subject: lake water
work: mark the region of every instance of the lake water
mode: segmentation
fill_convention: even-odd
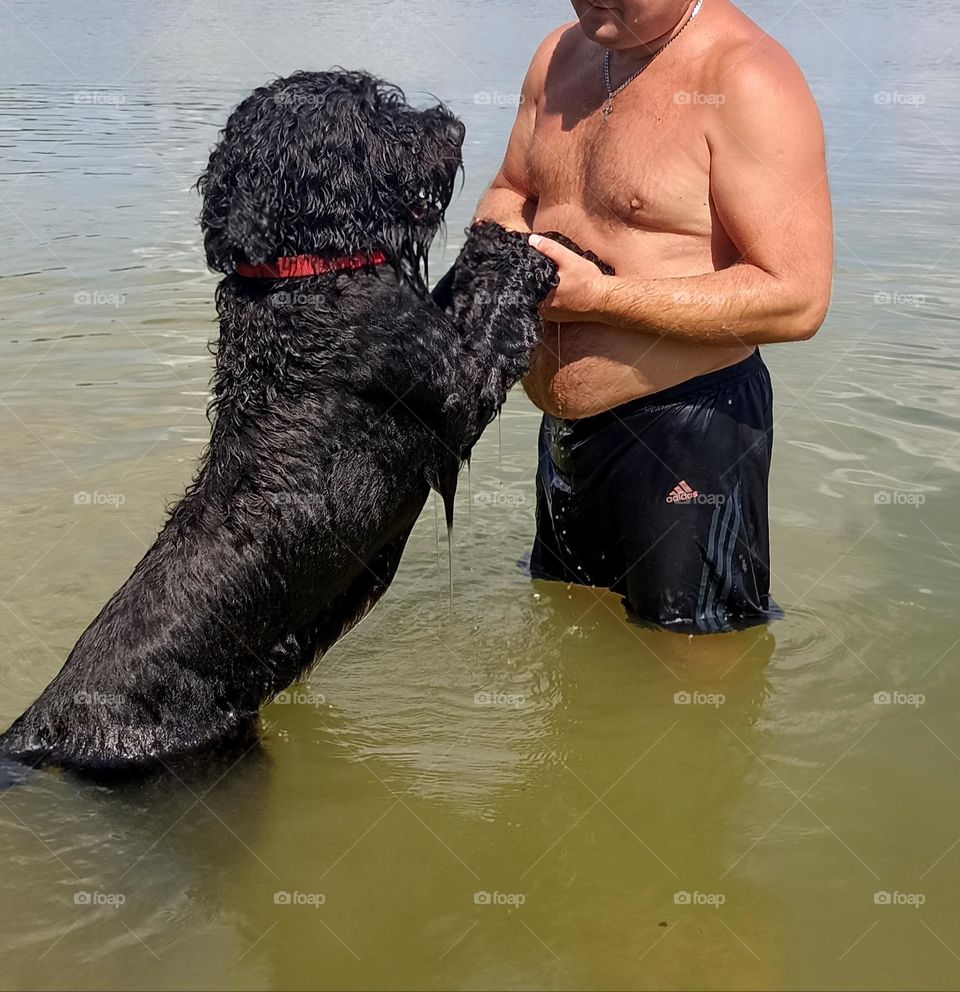
[[[825,115],[838,233],[837,291],[828,323],[813,342],[765,349],[779,403],[772,492],[773,590],[788,618],[767,631],[726,639],[719,656],[626,626],[616,597],[529,583],[513,566],[532,538],[536,413],[518,391],[480,444],[458,505],[452,610],[448,605],[446,551],[429,504],[391,590],[375,613],[327,657],[310,679],[264,712],[264,754],[185,782],[114,793],[48,773],[0,796],[0,988],[951,989],[960,986],[960,596],[960,329],[960,206],[958,202],[960,10],[934,1],[746,0],[746,10],[790,48],[807,73]],[[0,724],[15,718],[54,674],[82,629],[137,562],[191,473],[204,441],[214,281],[203,266],[192,185],[230,108],[254,86],[280,73],[338,63],[383,73],[418,99],[440,96],[467,122],[466,175],[433,271],[452,261],[477,198],[499,162],[527,58],[549,28],[570,15],[563,0],[359,0],[336,2],[5,0],[0,6],[0,539]]]

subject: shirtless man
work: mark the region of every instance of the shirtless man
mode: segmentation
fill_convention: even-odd
[[[560,231],[616,268],[613,277],[552,241],[532,235],[530,243],[559,263],[560,284],[544,306],[545,333],[524,386],[543,414],[537,487],[537,533],[531,561],[533,577],[612,588],[639,622],[686,633],[717,633],[765,623],[782,614],[769,595],[767,487],[772,443],[772,393],[757,345],[808,339],[820,328],[828,308],[832,277],[832,224],[820,117],[801,72],[786,51],[727,0],[572,0],[578,19],[551,32],[534,55],[503,164],[476,213],[520,231]]]

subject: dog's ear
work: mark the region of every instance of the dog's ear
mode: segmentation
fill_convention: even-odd
[[[205,226],[204,241],[208,265],[213,269],[228,273],[240,259],[256,264],[271,261],[277,254],[271,217],[273,206],[267,190],[251,191],[237,188],[232,195],[225,198],[222,214],[215,219],[209,218]]]
[[[302,81],[307,74],[298,74],[255,90],[232,111],[197,185],[203,199],[200,217],[208,266],[214,270],[230,274],[239,262],[264,263],[292,250],[301,250],[302,231],[295,222],[301,209],[300,191],[288,187],[287,175],[298,170],[298,160],[310,155],[308,146],[295,124],[316,111]]]
[[[267,174],[265,162],[257,169],[255,157],[245,154],[244,143],[232,132],[236,130],[232,118],[220,142],[212,152],[207,167],[197,184],[203,198],[201,217],[207,263],[211,269],[230,273],[238,261],[248,261],[254,264],[270,261],[277,256],[278,246],[276,238],[278,205],[275,176]]]
[[[269,184],[257,185],[239,182],[231,197],[227,210],[225,236],[226,242],[239,250],[245,260],[253,264],[267,262],[277,257],[279,253],[275,235],[277,205],[275,191]]]

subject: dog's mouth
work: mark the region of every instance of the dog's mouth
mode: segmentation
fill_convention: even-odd
[[[436,204],[433,201],[426,190],[421,190],[417,198],[411,203],[407,205],[407,210],[410,217],[415,223],[422,223],[430,221],[435,217],[437,210]]]

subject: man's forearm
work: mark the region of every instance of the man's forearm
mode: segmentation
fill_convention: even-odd
[[[752,265],[740,264],[717,272],[693,277],[645,280],[606,276],[599,277],[593,294],[594,304],[584,318],[640,332],[705,344],[758,344],[802,340],[813,336],[822,324],[827,309],[829,293],[800,289]]]
[[[536,209],[536,202],[511,188],[494,183],[483,195],[478,204],[474,219],[495,221],[508,229],[524,233],[531,233]]]

